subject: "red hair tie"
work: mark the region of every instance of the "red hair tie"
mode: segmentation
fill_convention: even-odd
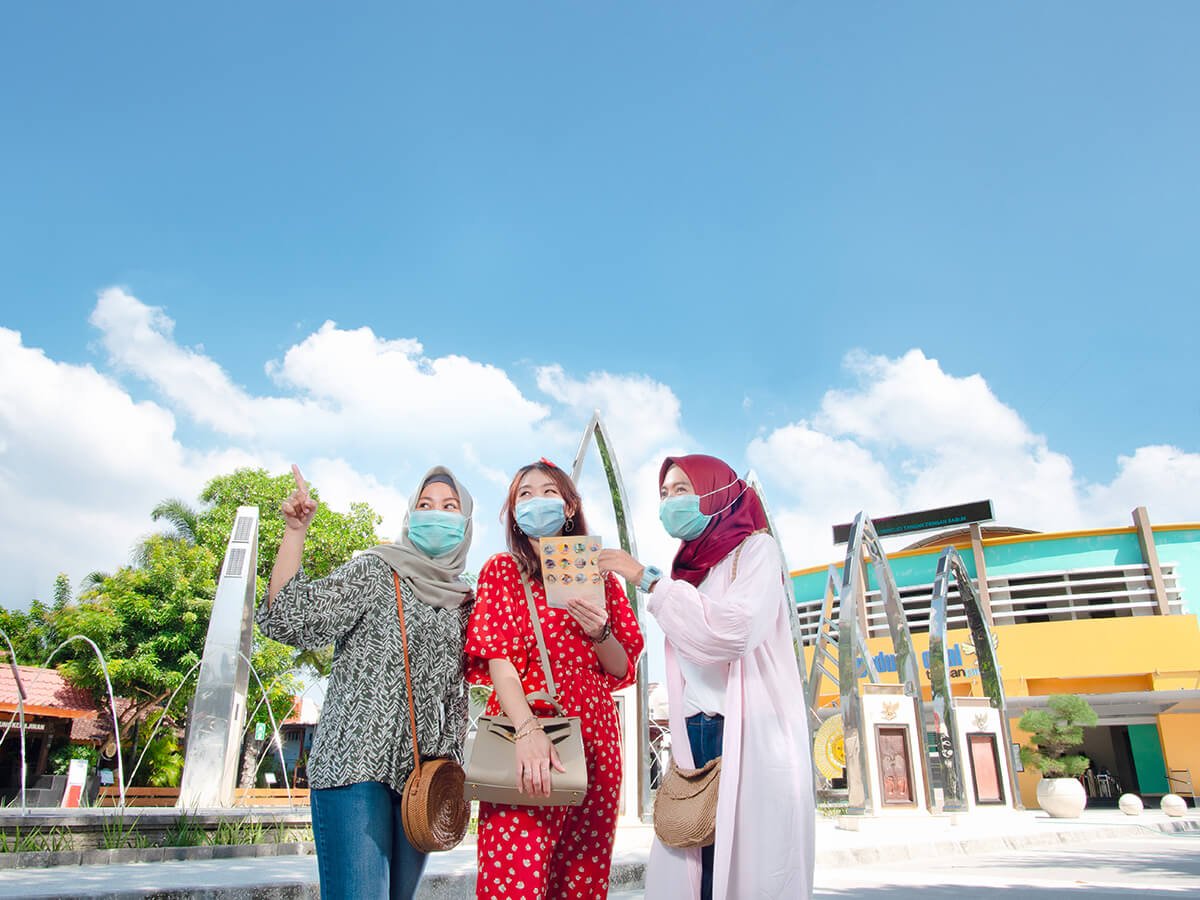
[[[544,457],[541,457],[539,461],[541,463],[552,468],[556,469],[560,468],[556,464]]]

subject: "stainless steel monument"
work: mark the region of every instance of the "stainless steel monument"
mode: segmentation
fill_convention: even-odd
[[[178,807],[188,809],[232,806],[246,709],[255,604],[259,513],[257,507],[238,507],[215,596],[188,731],[183,774]]]

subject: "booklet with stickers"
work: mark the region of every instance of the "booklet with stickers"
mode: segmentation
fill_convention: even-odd
[[[553,608],[565,609],[569,598],[598,599],[603,602],[605,596],[604,579],[598,564],[598,555],[603,545],[600,536],[563,535],[556,537],[541,538],[539,550],[543,579],[548,605]]]

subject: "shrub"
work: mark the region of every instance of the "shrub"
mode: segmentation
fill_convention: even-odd
[[[1021,748],[1021,759],[1024,765],[1038,770],[1044,777],[1077,777],[1087,770],[1090,763],[1086,756],[1069,752],[1083,743],[1083,727],[1093,727],[1098,722],[1098,715],[1083,698],[1073,695],[1052,695],[1047,702],[1047,709],[1029,709],[1019,720],[1018,727],[1030,734],[1029,742]]]

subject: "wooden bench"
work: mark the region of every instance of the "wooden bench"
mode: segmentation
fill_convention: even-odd
[[[179,795],[179,788],[163,787],[130,787],[125,790],[126,806],[153,807],[172,807],[176,805]],[[118,806],[120,801],[120,792],[116,786],[101,786],[95,805],[103,807]]]
[[[239,788],[235,790],[234,806],[304,806],[309,804],[309,790],[292,788],[290,801],[287,790],[280,788],[265,788],[243,789]],[[161,787],[130,787],[125,790],[126,807],[176,807],[180,792],[179,788]],[[120,793],[116,786],[102,786],[95,805],[103,807],[114,807],[120,804]]]

